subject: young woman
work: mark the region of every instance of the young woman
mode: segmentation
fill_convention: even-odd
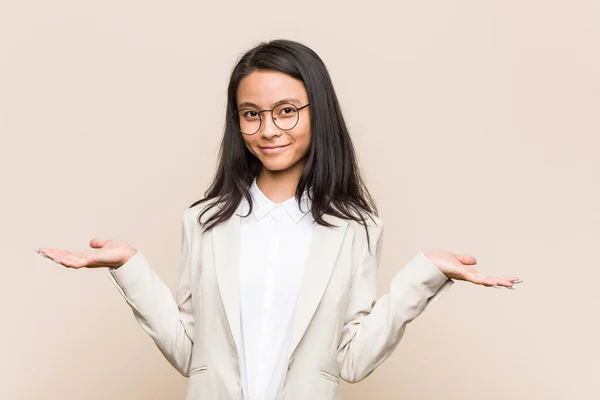
[[[277,40],[259,45],[245,53],[233,70],[228,89],[226,125],[216,175],[204,198],[186,209],[183,219],[181,275],[175,299],[141,253],[124,241],[93,239],[89,245],[97,251],[82,253],[46,248],[38,251],[69,268],[109,267],[108,274],[133,311],[135,317],[171,364],[182,374],[190,378],[187,399],[339,399],[339,378],[355,383],[370,375],[397,347],[407,324],[419,315],[457,279],[487,286],[512,288],[518,277],[492,278],[475,270],[476,258],[437,249],[418,254],[392,279],[390,293],[377,299],[377,275],[382,243],[382,223],[358,169],[355,153],[330,77],[322,60],[312,50],[297,42]]]

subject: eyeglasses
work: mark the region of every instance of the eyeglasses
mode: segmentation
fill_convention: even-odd
[[[290,103],[282,103],[269,110],[262,110],[258,111],[254,109],[248,108],[239,109],[237,112],[240,132],[246,135],[252,135],[256,133],[260,130],[262,123],[261,113],[266,112],[271,112],[271,116],[274,123],[277,127],[283,130],[291,130],[296,126],[299,120],[299,111],[311,105],[309,103],[299,108]]]

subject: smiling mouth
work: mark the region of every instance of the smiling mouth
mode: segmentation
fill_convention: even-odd
[[[260,148],[263,150],[271,150],[283,148],[289,146],[289,144],[285,144],[287,145],[275,146],[261,146]]]

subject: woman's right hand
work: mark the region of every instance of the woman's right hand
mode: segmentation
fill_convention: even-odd
[[[100,267],[117,268],[123,265],[136,254],[136,250],[124,240],[106,240],[95,238],[90,241],[90,247],[100,250],[88,252],[74,252],[53,248],[41,248],[37,250],[47,257],[69,268],[96,268]]]

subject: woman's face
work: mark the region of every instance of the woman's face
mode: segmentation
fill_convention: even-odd
[[[281,172],[296,168],[301,172],[305,162],[304,158],[308,151],[311,142],[310,119],[310,106],[297,111],[298,122],[291,130],[280,129],[274,122],[270,111],[260,113],[261,122],[259,131],[252,135],[241,134],[248,150],[260,160],[264,168],[272,172]],[[245,120],[247,125],[257,124],[258,115],[257,111],[270,110],[282,103],[290,103],[299,108],[308,104],[308,96],[303,83],[284,73],[272,71],[254,71],[240,81],[237,91],[237,108],[241,111],[240,120]],[[280,126],[287,129],[289,121],[294,121],[296,117],[291,117],[293,109],[279,106],[275,116]]]

